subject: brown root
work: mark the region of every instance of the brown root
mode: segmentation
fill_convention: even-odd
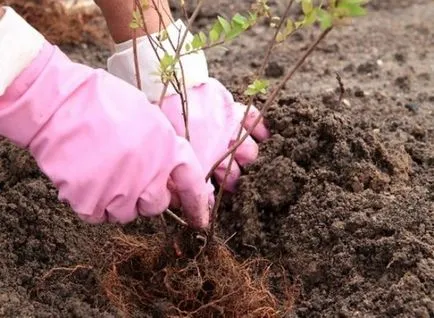
[[[61,1],[55,0],[5,0],[3,5],[10,6],[28,22],[42,34],[52,43],[58,45],[75,45],[83,43],[90,43],[98,45],[109,45],[109,35],[104,26],[104,20],[99,12],[96,8],[74,7],[68,9]]]
[[[110,253],[106,258],[107,263],[102,274],[102,287],[111,302],[128,316],[134,316],[135,312],[145,310],[164,317],[277,317],[283,314],[279,309],[281,305],[278,300],[268,289],[268,267],[258,275],[258,269],[263,268],[264,260],[255,260],[241,263],[237,261],[224,244],[214,242],[204,247],[189,233],[189,238],[184,235],[167,244],[167,239],[162,233],[146,236],[130,236],[122,234],[112,239]]]

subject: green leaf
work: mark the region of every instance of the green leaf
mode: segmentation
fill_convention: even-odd
[[[222,25],[221,27],[220,23],[216,22],[213,26],[209,33],[210,41],[213,43],[217,42],[221,37],[221,34],[223,30]]]
[[[202,44],[202,46],[206,45],[207,41],[207,37],[205,33],[201,31],[200,33],[199,31],[199,36],[201,40]]]
[[[193,48],[194,49],[198,49],[202,48],[203,44],[201,39],[199,35],[197,34],[195,34],[191,43],[191,44]]]
[[[162,30],[159,34],[159,41],[162,42],[168,39],[168,34],[167,30]]]
[[[292,33],[293,32],[295,27],[293,21],[290,19],[288,19],[286,25],[285,29],[285,33],[288,35]]]
[[[269,86],[269,82],[265,80],[260,80],[256,79],[252,84],[250,84],[244,93],[245,95],[252,96],[260,94],[266,94]]]
[[[319,9],[318,12],[318,19],[320,23],[320,27],[324,30],[330,28],[333,24],[333,20],[332,16],[328,11],[321,9]]]
[[[304,22],[305,21],[296,21],[294,24],[295,28],[298,29],[303,26]]]
[[[136,29],[140,27],[138,23],[136,21],[132,21],[131,23],[130,21],[129,27],[132,29]]]
[[[288,19],[285,28],[281,31],[279,31],[276,37],[276,41],[279,43],[282,42],[288,38],[294,30],[295,29],[294,22],[290,19]]]
[[[163,70],[166,70],[175,64],[175,61],[174,56],[170,55],[167,53],[165,53],[163,57],[160,60],[160,65]]]
[[[279,42],[283,42],[286,38],[286,36],[280,31],[279,31],[276,37],[276,42],[281,43]]]
[[[132,12],[132,19],[129,25],[130,28],[135,29],[143,27],[143,22],[139,11],[137,10],[136,10]]]
[[[226,34],[230,32],[231,28],[231,26],[229,22],[224,18],[220,16],[218,16],[218,20],[223,29]]]
[[[362,16],[366,15],[366,9],[356,4],[352,4],[354,5],[349,5],[347,6],[349,13],[349,15],[353,17]]]
[[[232,19],[233,24],[237,24],[242,26],[244,28],[249,25],[248,19],[240,14],[238,13],[236,13]]]
[[[314,24],[317,18],[317,11],[318,10],[314,9],[310,11],[310,13],[305,16],[304,22],[303,24],[307,26],[310,26]]]
[[[149,8],[149,4],[148,0],[141,0],[141,5],[144,11],[145,10]]]
[[[240,35],[244,30],[242,26],[235,24],[234,26],[228,34],[226,34],[226,38],[227,40],[231,40]]]
[[[220,37],[220,35],[216,30],[212,29],[211,31],[210,29],[209,36],[211,43],[214,43],[218,41]]]
[[[361,6],[367,1],[361,0],[342,0],[338,2],[337,9],[345,10],[344,11],[346,16],[356,17],[357,16],[362,16],[366,15],[366,9]]]
[[[310,13],[313,9],[313,7],[312,0],[302,0],[302,9],[304,14],[306,15],[310,14]]]

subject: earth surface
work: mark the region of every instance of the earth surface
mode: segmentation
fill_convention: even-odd
[[[241,259],[260,256],[283,266],[286,274],[273,277],[274,287],[278,292],[284,281],[293,284],[295,293],[294,317],[434,317],[434,19],[434,2],[430,0],[373,0],[369,6],[369,15],[356,20],[353,24],[333,31],[286,86],[266,115],[267,123],[274,135],[261,145],[260,158],[243,172],[238,191],[234,195],[225,197],[220,219],[220,233]],[[57,200],[57,192],[27,153],[0,139],[0,317],[121,317],[99,290],[95,270],[88,266],[110,236],[122,227],[114,225],[91,226],[78,220],[71,209]],[[207,51],[211,74],[222,82],[237,96],[245,87],[246,81],[259,68],[272,30],[264,24],[256,27],[224,49],[218,48]],[[282,79],[317,35],[318,31],[301,32],[276,49],[266,69],[267,78],[273,84]],[[58,44],[75,61],[104,68],[111,47],[91,43],[84,36],[82,41]],[[249,1],[214,0],[205,5],[198,17],[196,27],[205,27],[219,14],[230,14],[248,8]],[[146,232],[150,221],[142,219],[121,228],[128,233]],[[340,73],[345,89],[344,100],[340,103],[336,73]],[[284,5],[273,4],[274,13],[283,13]],[[141,312],[138,317],[153,316],[148,312]],[[257,99],[259,108],[264,100]]]

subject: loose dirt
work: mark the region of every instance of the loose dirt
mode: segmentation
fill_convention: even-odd
[[[220,233],[240,258],[263,257],[284,268],[286,276],[280,270],[273,273],[273,285],[278,295],[283,293],[283,282],[290,281],[296,292],[295,317],[434,317],[434,53],[434,5],[432,1],[377,0],[372,2],[370,15],[343,29],[334,30],[288,85],[266,117],[273,136],[261,146],[260,159],[245,170],[236,195],[226,197],[220,219]],[[121,317],[98,287],[97,271],[89,266],[110,238],[117,234],[120,227],[112,225],[91,226],[80,222],[69,208],[56,200],[56,191],[27,154],[1,139],[0,146],[0,317]],[[249,77],[257,70],[272,30],[261,25],[229,46],[229,50],[217,49],[207,52],[211,73],[238,94]],[[308,46],[317,32],[305,32],[278,48],[267,68],[267,74],[272,83],[279,80]],[[76,61],[103,68],[110,51],[85,40],[78,43],[62,43],[61,47]],[[218,12],[223,14],[246,8],[246,4],[220,0],[207,5],[199,15],[198,26],[208,25]],[[139,220],[121,229],[128,234],[148,234],[158,232],[158,222]],[[336,72],[340,74],[346,90],[343,102],[338,104]],[[136,312],[136,317],[153,317],[157,311]]]

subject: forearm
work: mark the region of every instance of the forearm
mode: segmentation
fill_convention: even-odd
[[[134,8],[134,0],[129,1],[123,0],[96,0],[95,2],[100,8],[106,20],[110,33],[115,43],[120,43],[131,39],[133,34],[129,25],[132,19],[132,15]],[[168,0],[149,0],[150,7],[143,12],[146,26],[147,33],[155,33],[162,29],[162,27],[169,25],[173,19],[170,10]],[[137,36],[142,36],[147,34],[144,30],[137,30]]]

